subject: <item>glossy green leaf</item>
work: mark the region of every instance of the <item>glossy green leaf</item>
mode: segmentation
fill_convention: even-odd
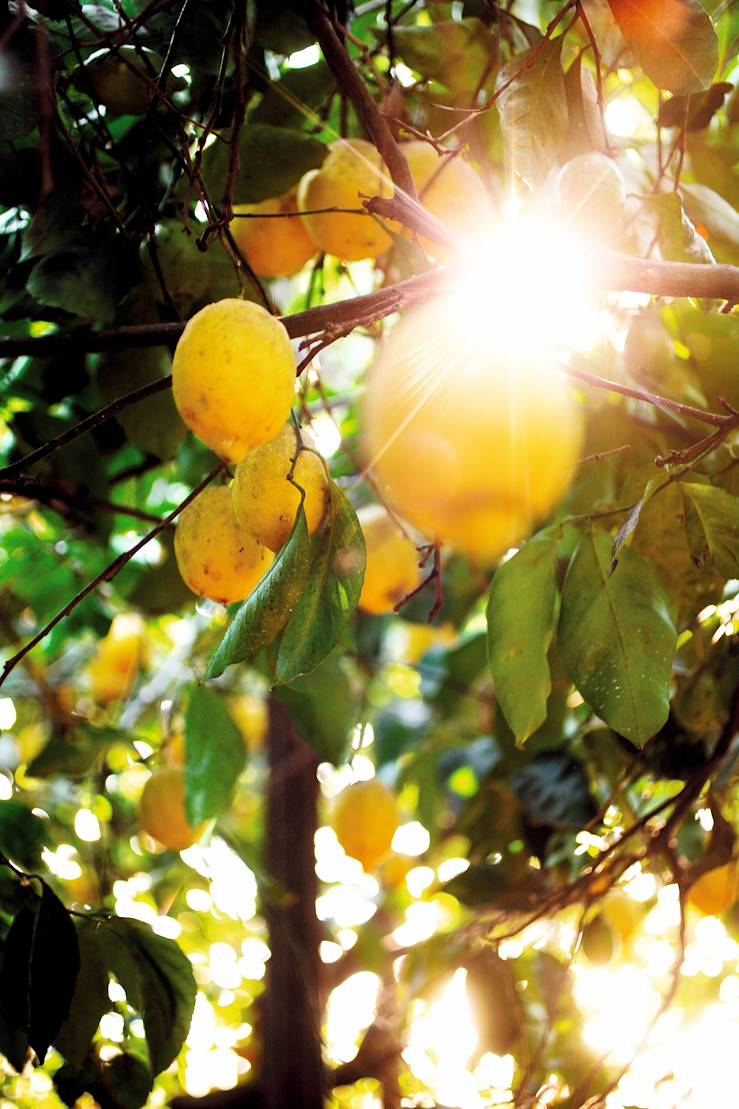
[[[346,754],[359,709],[353,690],[338,653],[333,653],[310,673],[277,688],[277,695],[304,741],[314,750],[321,760],[338,764]]]
[[[180,1051],[189,1030],[196,994],[196,986],[190,962],[175,942],[152,932],[148,926],[135,920],[116,918],[99,923],[99,937],[110,969],[125,990],[129,1004],[141,1014],[144,1024],[152,1072],[156,1074],[167,1068]]]
[[[572,558],[563,589],[558,639],[562,655],[574,684],[593,710],[617,732],[641,746],[662,727],[668,715],[672,662],[677,638],[674,604],[651,561],[628,548],[622,549],[616,570],[609,574],[613,539],[603,530],[589,530],[584,534]]]
[[[109,974],[104,954],[99,941],[97,924],[93,921],[84,919],[78,922],[77,937],[79,946],[80,966],[68,1015],[54,1039],[54,1045],[71,1066],[81,1067],[101,1018],[112,1007],[108,992]]]
[[[366,559],[364,536],[351,503],[335,483],[330,482],[330,509],[320,529],[310,538],[308,546],[308,571],[303,587],[292,608],[280,640],[274,674],[276,684],[285,684],[314,669],[336,645],[357,607],[363,582]]]
[[[692,511],[688,515],[688,538],[693,556],[698,565],[715,564],[716,568],[728,577],[739,577],[739,499],[719,487],[700,483],[684,482],[681,487]]]
[[[212,658],[205,676],[206,680],[219,677],[228,666],[236,663],[253,661],[262,649],[271,645],[283,629],[295,608],[307,582],[310,568],[310,545],[304,513],[301,505],[291,536],[267,574],[239,609]]]
[[[503,90],[498,97],[497,104],[506,144],[507,161],[511,170],[531,188],[541,184],[554,165],[568,134],[568,107],[561,61],[562,39],[554,39],[538,50],[536,60],[532,62],[532,51],[519,54],[504,66],[498,77],[497,88]]]
[[[517,553],[496,570],[490,592],[487,610],[488,628],[488,657],[498,702],[520,745],[545,721],[551,682],[548,653],[557,619],[558,595],[555,579],[557,536],[553,529],[547,529],[531,538]]]
[[[609,5],[629,47],[644,71],[658,87],[677,93],[692,93],[708,88],[714,76],[718,63],[718,42],[712,22],[704,7],[696,0],[608,0]]]
[[[326,147],[316,139],[301,131],[259,123],[251,123],[243,128],[239,144],[239,170],[235,181],[233,203],[255,203],[285,193],[297,183],[305,172],[321,165],[326,153]],[[229,167],[230,146],[220,140],[209,147],[203,159],[204,175],[207,185],[218,196],[224,191]]]
[[[220,816],[229,804],[237,781],[246,761],[246,749],[243,736],[218,693],[204,687],[195,687],[191,692],[185,718],[185,750],[186,754],[185,775],[186,790],[185,805],[188,822],[194,828],[199,827],[205,820]]]
[[[80,956],[76,930],[65,907],[47,885],[43,883],[41,896],[31,895],[15,916],[5,939],[0,970],[0,1007],[5,1028],[14,1031],[16,1045],[20,1048],[23,1041],[32,1048],[41,1063],[69,1013],[79,968]],[[18,1069],[22,1069],[21,1051],[9,1061]]]

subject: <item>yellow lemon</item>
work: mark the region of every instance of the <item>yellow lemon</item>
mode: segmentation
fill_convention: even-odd
[[[300,271],[317,252],[317,248],[308,235],[297,213],[297,190],[293,189],[282,196],[268,199],[256,204],[239,205],[234,208],[235,218],[231,226],[232,233],[237,244],[258,276],[269,278],[290,276]]]
[[[366,872],[375,869],[390,853],[393,837],[400,823],[396,795],[380,781],[374,780],[356,783],[343,790],[336,798],[333,815],[333,826],[339,842],[346,853],[361,862]]]
[[[230,703],[230,710],[236,723],[243,734],[245,743],[249,752],[253,754],[261,749],[267,736],[269,721],[268,705],[266,699],[252,694],[243,694],[233,699]]]
[[[490,230],[492,213],[488,194],[482,181],[474,169],[461,156],[451,157],[440,156],[428,143],[419,140],[400,144],[407,159],[420,201],[425,209],[459,237],[460,247],[464,247],[466,241],[478,241],[486,229]],[[420,242],[427,251],[442,262],[454,261],[455,251],[420,235]]]
[[[734,860],[722,866],[711,870],[702,875],[688,890],[687,901],[707,915],[719,916],[732,907],[739,898],[739,864]]]
[[[364,535],[366,547],[366,569],[359,605],[364,611],[375,614],[392,612],[395,605],[410,593],[420,584],[421,578],[416,547],[403,533],[387,511],[380,505],[368,505],[359,510],[358,519]]]
[[[225,299],[202,309],[191,318],[177,344],[172,367],[174,399],[183,422],[223,460],[234,463],[241,461],[251,449],[273,439],[288,419],[294,396],[296,364],[285,326],[261,306],[248,301]]]
[[[126,613],[115,617],[106,636],[98,643],[95,655],[88,665],[87,669],[92,697],[98,704],[103,705],[126,698],[130,694],[145,658],[145,622],[136,614]]]
[[[194,593],[225,605],[245,599],[269,570],[273,559],[272,553],[264,547],[248,532],[239,525],[234,513],[231,490],[224,486],[205,490],[181,513],[175,535],[174,549],[178,567],[183,580]]]
[[[139,818],[142,829],[164,846],[172,850],[181,851],[191,846],[198,839],[199,832],[193,829],[188,822],[185,811],[185,780],[183,767],[174,766],[155,771],[148,780],[142,793],[139,805]]]
[[[360,209],[364,198],[379,196],[388,197],[393,195],[393,185],[380,154],[372,144],[361,139],[335,141],[320,169],[311,171],[302,178],[298,190],[297,202],[305,229],[316,248],[348,262],[377,257],[390,247],[392,240],[377,220],[366,214],[316,211],[325,208]]]
[[[236,517],[242,527],[251,532],[259,542],[276,552],[285,544],[292,530],[300,500],[299,490],[287,479],[298,448],[297,436],[294,428],[288,423],[274,440],[250,452],[236,469],[233,487],[233,501]],[[309,533],[314,534],[321,522],[328,503],[328,485],[325,467],[320,457],[313,450],[303,449],[298,455],[292,479],[305,491],[304,508]]]
[[[405,314],[382,345],[369,377],[362,412],[364,454],[389,505],[430,539],[447,542],[460,551],[489,562],[529,534],[537,522],[557,506],[569,486],[580,451],[582,437],[580,416],[570,388],[552,358],[524,355],[502,345],[497,349],[495,334],[471,326],[463,305],[452,297],[431,301]]]

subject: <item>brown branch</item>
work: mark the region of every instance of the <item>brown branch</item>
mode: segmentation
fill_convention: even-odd
[[[721,429],[726,429],[725,434],[729,433],[731,426],[736,424],[736,416],[730,415],[708,412],[637,387],[626,386],[608,379],[602,378],[563,363],[562,368],[568,377],[584,381],[592,386],[648,403],[658,408],[672,411],[684,416]]]
[[[86,490],[60,482],[46,481],[33,477],[0,480],[0,494],[20,496],[35,500],[56,511],[68,510],[91,514],[98,510],[124,516],[150,523],[160,524],[162,517],[133,506],[122,505],[115,502],[90,495]]]
[[[199,495],[206,486],[211,483],[223,468],[223,463],[219,463],[177,506],[129,550],[124,552],[115,559],[74,597],[30,640],[14,655],[4,663],[0,676],[1,687],[11,672],[37,644],[41,641],[88,596],[100,585],[113,579],[131,559],[177,517],[179,513]]]
[[[374,100],[327,14],[316,2],[310,6],[306,18],[320,46],[328,65],[335,77],[339,88],[351,101],[367,134],[380,153],[397,188],[412,199],[416,199],[416,191],[409,165],[388,124]]]

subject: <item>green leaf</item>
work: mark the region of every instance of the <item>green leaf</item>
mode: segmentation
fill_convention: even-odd
[[[697,92],[710,86],[718,64],[718,41],[711,19],[698,0],[608,0],[612,12],[631,50],[644,71],[658,87],[682,94]]]
[[[167,1068],[178,1054],[188,1033],[196,995],[196,986],[190,962],[175,942],[152,932],[146,925],[134,920],[118,918],[98,923],[99,935],[109,967],[126,992],[129,1003],[143,1018],[152,1072],[156,1074]]]
[[[228,666],[236,663],[253,661],[262,649],[271,645],[284,627],[295,608],[307,581],[310,567],[310,544],[304,512],[301,504],[291,536],[267,574],[239,609],[212,658],[205,675],[206,680],[219,677]]]
[[[79,971],[68,1015],[54,1039],[54,1045],[68,1063],[75,1067],[81,1067],[101,1018],[111,1007],[108,991],[108,969],[99,940],[97,924],[91,920],[81,920],[77,927],[80,961]]]
[[[276,694],[301,736],[321,760],[339,764],[345,756],[351,735],[359,710],[359,706],[339,654],[334,652],[310,673],[279,687]]]
[[[0,1009],[5,1027],[21,1034],[41,1063],[69,1013],[79,967],[80,957],[76,930],[66,908],[44,882],[41,897],[33,896],[23,905],[14,918],[5,940],[0,977]],[[25,1054],[22,1061],[19,1055],[9,1060],[18,1069],[22,1069]]]
[[[565,664],[576,687],[597,714],[616,731],[641,747],[667,720],[673,657],[677,638],[674,605],[651,561],[626,547],[622,549],[616,570],[609,576],[612,540],[606,531],[588,530],[583,536],[573,556],[563,588],[558,640]]]
[[[739,260],[739,215],[733,206],[720,195],[705,185],[697,184],[681,184],[685,209],[693,223],[705,230],[707,239],[718,259],[729,264],[736,264]]]
[[[185,749],[186,753],[185,780],[186,785],[185,806],[188,823],[195,829],[206,820],[220,816],[229,804],[238,778],[245,765],[246,749],[243,736],[218,693],[203,687],[195,687],[190,694],[185,720]]]
[[[275,684],[286,684],[301,674],[312,671],[333,649],[357,607],[364,577],[366,554],[363,534],[352,505],[336,484],[330,482],[330,507],[323,525],[310,539],[308,572],[304,588],[298,597],[281,637],[275,669]]]
[[[243,130],[239,144],[239,170],[235,182],[233,203],[254,203],[283,194],[292,188],[308,170],[318,167],[325,157],[326,147],[315,139],[301,131],[259,123],[249,123]],[[230,146],[220,140],[208,148],[203,159],[204,176],[209,189],[216,195],[222,194],[227,178],[230,156]]]
[[[510,559],[497,570],[493,579],[487,608],[488,630],[488,655],[496,696],[507,721],[520,745],[545,721],[551,682],[548,653],[557,619],[558,595],[555,579],[557,537],[555,529],[547,529],[534,536]]]
[[[37,816],[22,802],[10,799],[0,802],[0,852],[26,870],[32,870],[37,866],[41,856],[41,851],[48,839],[47,823]]]
[[[739,577],[739,499],[722,489],[711,485],[685,482],[682,488],[692,512],[688,514],[688,538],[693,556],[697,564],[702,566],[711,562],[728,577]]]
[[[125,244],[109,237],[94,243],[84,242],[71,242],[58,251],[46,255],[34,266],[27,283],[28,292],[42,305],[62,309],[76,316],[101,323],[111,323],[114,319],[118,305],[130,288],[131,268]]]
[[[464,18],[457,21],[444,20],[427,26],[396,26],[393,32],[394,51],[410,67],[427,79],[436,81],[458,93],[473,92],[489,72],[490,60],[496,49],[497,43],[490,30],[478,18]],[[377,31],[378,36],[384,39],[386,31]]]
[[[699,235],[693,223],[686,214],[679,194],[673,192],[647,198],[642,202],[655,213],[657,220],[657,237],[661,253],[666,260],[706,264],[715,262],[710,248],[704,238]]]
[[[185,440],[186,429],[177,412],[171,390],[167,389],[133,405],[116,417],[129,442],[143,452],[164,460],[171,459]],[[171,360],[165,347],[151,347],[143,350],[126,350],[110,352],[103,356],[98,369],[98,382],[104,400],[108,403],[127,393],[160,379],[171,372]]]
[[[124,742],[128,745],[131,741],[131,733],[109,727],[96,727],[85,724],[54,735],[29,765],[28,772],[31,777],[46,778],[61,774],[73,778],[84,777],[112,744]]]
[[[38,81],[35,69],[33,59],[24,49],[7,49],[6,43],[0,55],[0,141],[17,140],[30,132],[37,126],[39,117]]]
[[[513,58],[499,73],[497,89],[505,87],[497,101],[506,148],[508,163],[513,172],[532,188],[542,183],[555,163],[568,134],[568,107],[561,61],[562,40],[559,38],[549,42],[539,50],[536,60],[530,64],[534,51],[528,51]]]
[[[592,73],[585,63],[581,53],[571,65],[565,77],[565,85],[569,122],[566,146],[561,153],[561,160],[565,162],[580,154],[595,151],[605,152],[607,144],[597,99],[597,87]]]
[[[685,127],[687,131],[702,130],[707,127],[715,114],[721,107],[727,94],[733,91],[733,85],[727,82],[721,82],[711,86],[707,91],[688,96],[680,95],[673,97],[661,105],[658,116],[659,125],[663,127]]]
[[[597,810],[590,792],[587,775],[582,764],[565,752],[546,752],[541,754],[528,766],[512,774],[510,778],[511,787],[517,797],[528,820],[532,825],[568,829],[580,829],[592,820]]]
[[[470,633],[454,646],[448,649],[442,646],[433,648],[424,657],[422,668],[422,692],[424,697],[443,713],[447,714],[455,710],[461,699],[466,697],[471,686],[485,670],[487,658],[487,636],[484,631]]]
[[[104,1090],[107,1105],[112,1109],[141,1109],[146,1104],[153,1085],[151,1073],[144,1063],[136,1056],[126,1053],[122,1053],[101,1063],[100,1070],[101,1089],[97,1093],[98,1098]]]

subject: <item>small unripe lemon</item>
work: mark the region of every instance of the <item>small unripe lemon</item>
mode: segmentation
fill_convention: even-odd
[[[248,301],[225,299],[201,309],[187,324],[177,344],[172,367],[174,399],[183,422],[221,458],[232,463],[240,462],[250,450],[274,438],[288,419],[294,396],[296,364],[285,326],[261,306]]]
[[[537,521],[555,508],[568,488],[580,451],[582,433],[580,416],[570,387],[557,368],[556,359],[523,354],[496,343],[495,333],[474,328],[456,304],[440,298],[407,312],[382,345],[368,380],[362,411],[364,454],[390,506],[430,539],[445,542],[475,558],[491,562],[532,531]]]
[[[115,617],[105,638],[98,643],[95,656],[90,662],[87,669],[93,699],[99,704],[104,706],[127,697],[132,689],[145,658],[145,624],[139,615],[127,613]]]
[[[372,144],[361,138],[334,142],[321,168],[307,173],[300,182],[297,200],[299,211],[307,213],[326,208],[361,209],[363,198],[379,196],[388,198],[393,195],[393,185],[380,154]],[[303,226],[318,249],[349,262],[377,257],[391,246],[392,240],[376,219],[370,216],[343,212],[322,212],[302,215]]]
[[[93,91],[97,101],[114,113],[139,115],[147,110],[153,94],[153,83],[161,67],[162,59],[156,54],[142,47],[137,48],[131,45],[123,45],[116,52],[103,50],[89,57],[84,67],[75,77],[75,83],[84,91]],[[147,66],[147,58],[151,67]]]
[[[477,241],[491,223],[491,209],[488,195],[483,183],[473,168],[461,157],[441,157],[429,143],[419,140],[400,144],[408,162],[420,202],[427,211],[460,236],[460,247],[465,239]],[[420,236],[421,245],[432,255],[442,261],[453,261],[454,253],[450,248]]]
[[[621,228],[626,194],[624,179],[618,166],[603,153],[591,152],[574,157],[563,166],[557,178],[557,196],[565,218],[571,219],[574,226],[607,239]]]
[[[720,916],[735,904],[739,898],[739,864],[734,860],[722,866],[711,870],[702,875],[688,890],[687,901],[707,915]]]
[[[359,605],[364,611],[374,614],[393,612],[395,605],[415,589],[420,583],[421,578],[416,547],[403,533],[387,511],[380,505],[368,505],[359,510],[358,519],[364,535],[366,550],[366,570]]]
[[[374,779],[353,784],[344,789],[336,799],[333,816],[333,826],[339,842],[346,853],[361,862],[366,872],[375,869],[390,853],[393,838],[400,822],[396,795],[380,781]]]
[[[290,536],[300,501],[300,493],[288,478],[298,447],[297,435],[293,427],[288,423],[274,440],[250,452],[236,468],[232,492],[235,515],[240,524],[260,542],[275,552],[279,551]],[[325,467],[321,459],[314,451],[303,449],[298,455],[292,479],[305,491],[304,508],[309,534],[313,534],[318,528],[325,513],[328,501],[328,485]]]
[[[142,793],[139,805],[139,818],[142,829],[164,846],[172,850],[179,851],[184,850],[192,845],[198,837],[199,831],[194,830],[187,821],[185,810],[185,780],[184,769],[180,766],[172,766],[154,772],[147,782]]]
[[[300,271],[317,252],[317,248],[306,232],[301,219],[297,215],[297,190],[293,189],[282,196],[268,199],[256,204],[247,204],[234,207],[235,218],[231,227],[234,239],[257,275],[266,278],[290,276]]]
[[[178,567],[183,580],[194,593],[222,604],[228,604],[245,599],[269,570],[273,559],[273,555],[237,522],[233,509],[231,490],[224,486],[205,490],[181,513],[175,535],[174,549]]]

